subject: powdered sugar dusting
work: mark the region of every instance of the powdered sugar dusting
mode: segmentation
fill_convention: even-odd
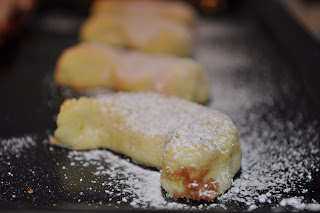
[[[112,180],[112,187],[108,187],[109,183],[108,181],[104,181],[100,184],[105,187],[105,193],[111,196],[117,191],[117,185],[125,185],[126,187],[118,192],[123,196],[119,203],[130,203],[131,206],[138,207],[165,207],[167,203],[162,195],[160,184],[160,172],[144,169],[139,166],[133,164],[122,158],[107,151],[95,150],[87,152],[78,152],[74,151],[69,153],[69,157],[78,161],[85,160],[83,161],[96,165],[97,171],[93,173],[96,176],[104,176],[115,177]],[[107,164],[107,168],[103,167]],[[119,177],[123,178],[118,179]]]
[[[210,210],[240,210],[244,211],[265,210],[279,211],[292,210],[301,210],[320,211],[319,197],[311,188],[315,186],[314,179],[319,176],[320,158],[319,123],[300,113],[301,106],[291,105],[283,106],[288,88],[283,91],[275,86],[275,80],[270,71],[272,67],[266,59],[259,55],[260,49],[248,50],[243,46],[253,43],[241,43],[246,38],[247,28],[233,22],[207,21],[202,20],[198,29],[198,47],[196,51],[196,57],[203,67],[207,69],[212,83],[212,101],[208,106],[227,113],[233,120],[240,134],[240,139],[243,157],[241,171],[234,179],[232,188],[211,203],[187,203],[182,200],[174,201],[162,194],[159,185],[160,172],[141,167],[130,162],[105,150],[95,150],[87,152],[71,151],[68,155],[69,161],[79,163],[78,170],[85,169],[94,165],[94,169],[89,171],[86,178],[98,183],[100,179],[105,194],[109,195],[98,204],[115,206],[119,205],[137,208],[152,208]],[[81,191],[84,195],[92,193],[91,189]],[[61,172],[68,177],[68,167]],[[79,179],[71,183],[64,183],[69,187],[74,182],[79,184]],[[251,70],[251,67],[261,68],[256,70]],[[280,91],[284,94],[274,95]],[[286,111],[290,109],[293,115]],[[108,161],[107,157],[114,160]],[[110,196],[114,197],[109,202]],[[300,98],[298,102],[304,102]],[[109,162],[106,166],[105,161]]]
[[[223,124],[224,120],[231,122],[228,117],[216,111],[208,109],[198,104],[173,97],[166,97],[152,93],[137,93],[135,94],[119,93],[112,96],[99,96],[98,98],[102,105],[110,105],[110,111],[119,114],[124,117],[127,125],[131,127],[133,132],[140,131],[150,136],[159,135],[168,135],[173,130],[187,123],[191,123],[197,120],[201,120],[209,117],[210,118],[219,124]],[[228,125],[218,125],[221,129],[231,127]]]
[[[173,34],[178,39],[186,40],[188,42],[192,42],[192,31],[186,26],[181,25],[174,22],[163,19],[146,19],[145,17],[133,16],[127,16],[121,17],[121,23],[126,31],[130,40],[134,41],[134,45],[139,47],[143,47],[150,42],[160,34],[164,32],[168,32]]]
[[[164,75],[171,71],[174,67],[186,61],[190,61],[192,60],[177,58],[179,57],[168,56],[164,56],[158,55],[156,56],[135,51],[121,51],[117,56],[117,70],[116,74],[119,79],[126,79],[129,77],[132,79],[136,79],[141,81],[141,79],[151,79],[155,85],[155,83],[159,83],[159,79]],[[194,63],[193,61],[190,63]]]
[[[133,164],[122,157],[105,150],[96,150],[85,152],[69,151],[64,163],[60,158],[56,168],[61,174],[61,183],[76,202],[80,199],[79,203],[84,202],[84,197],[88,196],[86,206],[91,205],[99,208],[104,205],[120,207],[179,209],[245,211],[295,211],[300,210],[319,211],[320,207],[319,192],[315,191],[319,178],[320,163],[319,154],[319,122],[314,118],[303,114],[303,105],[305,98],[297,96],[292,105],[284,101],[296,93],[291,90],[299,90],[299,85],[286,81],[292,77],[276,73],[286,73],[291,74],[291,67],[286,66],[275,50],[265,37],[245,21],[238,23],[234,20],[219,18],[215,20],[202,20],[198,22],[198,40],[195,57],[200,64],[208,71],[212,87],[212,97],[208,107],[221,110],[231,117],[240,134],[240,139],[243,157],[241,170],[233,181],[233,187],[211,203],[187,203],[182,200],[174,201],[159,192],[159,172]],[[94,202],[88,199],[98,195],[104,197]],[[93,187],[99,184],[103,189],[99,190]],[[128,169],[130,173],[122,169],[123,164]],[[88,180],[92,185],[83,184]],[[61,149],[55,150],[60,153]],[[113,159],[108,162],[107,158]],[[153,199],[151,203],[149,197]]]
[[[105,197],[104,199],[109,201],[111,205],[123,205],[128,205],[135,208],[177,209],[195,209],[195,207],[187,203],[176,202],[172,199],[168,198],[162,192],[160,184],[160,172],[144,168],[105,150],[93,150],[88,152],[71,151],[68,153],[68,157],[78,168],[87,169],[91,168],[92,172],[82,179],[87,181],[91,180],[91,186],[87,185],[87,188],[81,187],[78,188],[78,192],[82,197],[94,190],[100,190]],[[63,174],[62,182],[66,188],[72,188],[72,185],[82,181],[78,178],[70,181],[70,178],[65,178],[71,175],[66,167],[60,165],[60,170]],[[224,208],[224,204],[216,204],[217,207]],[[199,207],[208,206],[208,203]],[[101,202],[100,205],[104,205]]]
[[[34,138],[33,138],[30,136],[27,136],[23,137],[15,137],[7,139],[1,139],[0,137],[0,143],[1,147],[0,151],[0,155],[6,155],[11,154],[9,155],[14,155],[17,157],[19,156],[21,152],[28,148],[33,147],[36,145]]]
[[[233,182],[234,187],[217,199],[219,203],[243,205],[245,209],[250,211],[261,208],[278,209],[276,208],[315,209],[319,208],[319,200],[310,199],[309,193],[311,193],[309,186],[313,175],[319,172],[320,159],[319,154],[319,124],[315,121],[307,121],[298,110],[293,117],[286,117],[277,110],[283,102],[283,96],[278,101],[276,93],[282,92],[284,97],[291,96],[290,89],[284,80],[282,89],[275,88],[276,79],[271,71],[272,64],[256,50],[251,54],[252,49],[245,47],[243,42],[246,37],[244,28],[229,22],[215,21],[200,21],[198,31],[198,45],[196,57],[202,66],[209,71],[212,87],[213,101],[209,106],[223,111],[231,117],[239,131],[243,157],[240,175]],[[293,106],[283,106],[286,111]],[[229,45],[227,41],[231,41],[233,45]],[[292,193],[299,196],[291,197]],[[251,67],[259,68],[253,71]],[[302,121],[307,123],[302,125]]]
[[[232,188],[224,194],[218,197],[214,203],[204,203],[198,204],[172,200],[168,198],[161,191],[160,180],[160,172],[148,169],[135,164],[106,150],[94,150],[86,152],[72,151],[68,152],[68,159],[81,169],[92,168],[89,177],[84,175],[83,179],[87,179],[101,185],[104,192],[110,197],[116,196],[112,199],[120,199],[116,203],[120,205],[129,205],[135,208],[179,209],[208,209],[227,208],[234,205],[239,205],[239,208],[245,208],[250,211],[264,206],[269,205],[271,209],[282,208],[290,208],[310,210],[319,210],[320,205],[317,200],[307,200],[303,197],[308,193],[308,190],[303,182],[307,183],[312,180],[313,171],[319,171],[319,148],[314,146],[319,136],[315,136],[311,143],[306,147],[300,147],[301,140],[305,137],[303,132],[296,132],[290,123],[284,124],[291,129],[292,138],[288,141],[284,141],[276,146],[269,146],[273,141],[269,139],[275,137],[272,126],[279,125],[279,120],[273,116],[269,118],[275,123],[261,122],[265,130],[260,137],[243,132],[242,143],[243,161],[240,176],[235,178]],[[315,134],[315,124],[310,126],[305,126],[305,132]],[[292,197],[290,195],[291,190],[301,195]],[[310,158],[311,157],[316,160],[311,163]],[[264,144],[267,138],[269,138],[268,143]],[[62,170],[67,174],[68,170]],[[298,164],[290,162],[300,162]],[[312,152],[310,157],[310,148]],[[257,129],[254,133],[258,133]],[[84,190],[80,190],[85,194]]]
[[[275,209],[278,205],[285,207],[288,199],[292,201],[298,199],[298,202],[289,202],[291,207],[299,209],[308,209],[308,200],[303,199],[309,189],[304,188],[311,179],[313,172],[318,170],[320,158],[318,153],[320,152],[319,147],[314,147],[319,141],[319,134],[315,132],[315,128],[314,124],[306,127],[306,134],[299,132],[295,132],[291,122],[283,123],[272,113],[267,120],[272,123],[258,121],[259,116],[250,119],[258,119],[249,121],[263,126],[264,131],[261,132],[251,126],[252,133],[246,132],[248,127],[242,129],[242,146],[243,158],[240,178],[236,179],[233,184],[235,186],[217,199],[223,202],[235,201],[250,206],[249,210],[253,208],[252,204],[257,208],[266,204],[272,205]],[[311,133],[314,137],[308,146],[303,146],[302,142],[308,133]],[[272,129],[275,125],[283,131],[289,131],[290,139],[283,138],[284,134],[280,135],[279,129]],[[290,196],[291,192],[301,195],[292,199]],[[319,205],[317,201],[310,201],[315,205]],[[272,145],[273,142],[278,145]]]

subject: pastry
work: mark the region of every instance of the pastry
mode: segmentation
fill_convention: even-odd
[[[154,18],[167,19],[171,21],[180,23],[189,26],[195,25],[196,14],[193,8],[188,4],[184,2],[174,1],[145,0],[96,0],[93,4],[91,10],[91,14],[95,15],[100,14],[117,14],[123,15],[127,14],[138,15],[142,15],[145,17],[150,17]]]
[[[179,98],[163,96],[155,93],[115,93],[117,94],[92,98],[68,99],[62,104],[57,120],[57,128],[51,143],[79,150],[95,149],[104,147],[119,153],[125,154],[141,164],[162,168],[161,183],[163,188],[176,199],[181,198],[212,201],[230,187],[232,178],[239,170],[241,162],[241,153],[237,130],[229,117],[219,112]]]
[[[124,48],[135,49],[149,53],[182,56],[191,56],[193,49],[193,39],[192,30],[186,25],[166,19],[149,17],[142,14],[138,15],[129,13],[123,15],[115,13],[109,14],[99,14],[91,16],[87,21],[85,21],[80,30],[80,40],[88,42],[97,42]]]
[[[208,99],[210,95],[210,89],[208,77],[201,67],[193,59],[184,59],[176,57],[150,55],[143,53],[131,51],[124,51],[98,44],[92,43],[82,43],[82,44],[69,48],[62,53],[57,63],[55,74],[55,80],[59,85],[69,87],[78,90],[90,88],[100,87],[123,91],[137,92],[138,91],[151,91],[170,96],[176,96],[201,103],[205,103]]]

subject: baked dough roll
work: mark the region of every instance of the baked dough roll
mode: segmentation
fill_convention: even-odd
[[[163,158],[161,182],[162,186],[168,193],[173,194],[175,198],[185,197],[186,199],[201,200],[213,200],[219,195],[225,192],[231,186],[232,178],[238,171],[240,167],[241,157],[241,152],[238,138],[238,134],[232,122],[224,115],[216,112],[212,112],[213,115],[192,121],[194,122],[187,122],[176,129],[167,138],[167,142]]]
[[[169,55],[182,56],[184,57],[192,55],[193,49],[193,39],[192,30],[187,26],[180,23],[169,21],[171,20],[148,17],[128,13],[123,15],[119,14],[100,14],[91,16],[82,26],[80,30],[80,41],[97,42],[111,45],[119,47],[135,49],[149,53]]]
[[[149,55],[144,53],[129,51],[124,51],[102,45],[91,43],[84,43],[67,49],[63,52],[58,60],[55,72],[55,80],[59,85],[69,87],[77,90],[100,87],[123,91],[135,92],[140,91],[151,91],[170,96],[177,96],[189,100],[204,103],[209,99],[210,93],[210,87],[208,77],[201,67],[194,60],[175,57]]]
[[[119,153],[125,154],[141,164],[162,168],[161,182],[164,189],[175,198],[181,198],[212,201],[230,187],[232,178],[240,168],[241,160],[241,154],[237,131],[229,117],[219,112],[185,100],[173,97],[168,97],[153,93],[117,93],[117,94],[92,98],[68,99],[62,104],[57,120],[57,128],[51,142],[58,145],[80,150],[93,149],[105,147]]]
[[[54,75],[55,80],[58,84],[63,86],[70,87],[76,90],[80,90],[88,88],[101,87],[109,88],[113,87],[114,82],[115,78],[116,60],[116,55],[115,57],[116,50],[110,50],[106,48],[102,48],[97,45],[87,44],[81,44],[65,50],[58,59]]]
[[[149,17],[153,19],[167,19],[167,20],[183,24],[183,25],[192,26],[196,23],[196,14],[193,8],[188,4],[184,2],[173,1],[149,0],[95,0],[91,8],[91,14],[95,15],[100,14],[106,14],[121,15],[132,14],[130,15]]]

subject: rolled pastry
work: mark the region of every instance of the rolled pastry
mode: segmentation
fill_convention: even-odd
[[[153,93],[117,93],[117,94],[92,98],[69,99],[64,102],[57,118],[57,128],[51,143],[79,150],[93,149],[105,147],[116,152],[124,154],[141,163],[147,165],[162,168],[161,183],[163,188],[176,199],[181,198],[212,201],[219,195],[226,191],[231,185],[232,178],[240,168],[241,160],[241,153],[237,130],[229,117],[222,113],[188,101],[173,97],[168,97]]]
[[[78,90],[90,88],[100,87],[123,91],[137,92],[138,91],[151,91],[170,96],[176,96],[201,103],[205,103],[209,98],[210,94],[210,87],[208,77],[201,67],[193,59],[184,59],[175,57],[150,55],[138,52],[130,51],[124,51],[102,45],[91,43],[84,43],[67,49],[63,52],[58,60],[55,72],[55,80],[59,85],[69,87]]]
[[[193,40],[192,29],[186,25],[166,19],[155,18],[146,16],[142,14],[138,15],[129,13],[123,14],[112,13],[110,14],[99,14],[91,16],[82,26],[80,30],[80,40],[88,42],[97,42],[124,48],[136,49],[144,52],[158,54],[181,56],[185,57],[187,56],[191,56],[193,51]]]
[[[129,14],[139,16],[149,17],[153,19],[166,19],[170,21],[180,23],[184,25],[191,26],[195,25],[196,18],[196,14],[193,8],[188,4],[184,2],[180,1],[172,1],[150,0],[96,0],[93,4],[91,8],[91,15],[103,14],[124,15]]]

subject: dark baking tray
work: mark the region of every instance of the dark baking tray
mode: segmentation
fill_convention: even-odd
[[[243,154],[242,168],[235,178],[234,187],[226,195],[212,203],[198,202],[175,201],[162,195],[166,203],[161,208],[174,205],[168,210],[179,211],[194,211],[207,210],[228,212],[235,211],[320,211],[309,204],[320,202],[319,148],[320,118],[319,107],[309,94],[299,68],[285,53],[284,47],[274,39],[275,35],[270,32],[264,23],[258,20],[252,11],[257,11],[257,7],[246,7],[235,11],[213,17],[201,17],[197,29],[197,45],[195,57],[208,72],[212,83],[212,97],[207,106],[223,111],[232,118],[239,131]],[[106,150],[87,152],[74,152],[69,150],[51,146],[48,141],[55,128],[55,119],[64,98],[78,94],[59,88],[54,84],[52,76],[56,61],[62,50],[77,43],[77,31],[87,14],[57,10],[36,13],[27,25],[27,29],[9,57],[1,63],[0,82],[0,211],[14,211],[23,210],[44,212],[58,210],[63,212],[78,211],[153,211],[158,210],[151,204],[134,205],[130,204],[135,197],[134,190],[127,192],[128,184],[128,176],[124,175],[128,168],[135,175],[130,165],[149,174],[158,170],[136,164],[125,157]],[[99,166],[116,174],[108,173],[98,176],[93,176]],[[85,155],[102,155],[98,160],[93,160],[86,166]],[[137,174],[137,181],[146,181],[143,176]],[[274,193],[270,197],[265,197],[270,190]],[[108,156],[112,159],[107,162],[103,160]],[[182,209],[176,206],[181,203]],[[102,184],[110,183],[108,187]]]

